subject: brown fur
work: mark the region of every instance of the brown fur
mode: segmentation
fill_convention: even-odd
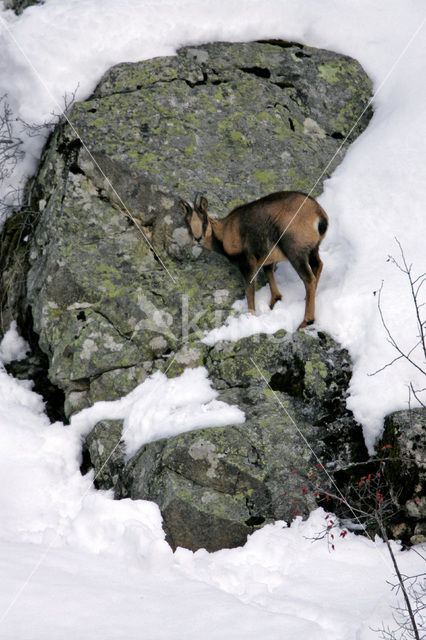
[[[263,268],[269,283],[271,294],[270,309],[282,297],[277,287],[274,275],[274,267],[277,262],[289,260],[304,283],[306,291],[306,301],[304,319],[298,328],[302,328],[314,322],[315,310],[315,295],[323,264],[320,259],[318,249],[328,227],[328,217],[324,210],[314,199],[300,192],[288,191],[274,193],[253,202],[237,207],[227,216],[220,220],[210,217],[207,212],[208,204],[207,199],[202,197],[192,207],[185,201],[180,200],[180,206],[184,214],[189,234],[192,240],[211,250],[218,251],[226,256],[239,267],[245,281],[245,287],[249,310],[255,314],[255,280],[258,271]]]

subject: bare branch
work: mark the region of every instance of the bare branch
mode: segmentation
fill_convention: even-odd
[[[3,192],[0,201],[0,218],[7,217],[13,207],[18,208],[22,206],[23,189],[12,186],[8,187],[6,181],[11,179],[17,166],[24,158],[24,137],[44,136],[56,126],[64,121],[66,115],[74,105],[78,88],[78,84],[74,92],[66,93],[63,99],[64,107],[60,113],[52,113],[52,117],[49,121],[39,124],[27,122],[19,117],[15,117],[9,104],[6,94],[0,97],[0,183],[3,183]]]
[[[39,124],[31,123],[19,118],[19,120],[28,136],[33,137],[42,135],[45,136],[47,131],[51,130],[56,126],[64,122],[66,115],[70,112],[76,101],[76,95],[79,87],[79,83],[75,90],[69,93],[65,93],[63,98],[64,106],[62,111],[58,113],[51,111],[51,119]]]
[[[387,340],[398,355],[390,361],[369,375],[375,375],[383,371],[400,360],[404,359],[416,370],[426,377],[426,369],[424,365],[420,363],[414,353],[420,348],[424,355],[426,365],[426,320],[422,318],[422,311],[426,302],[420,300],[420,296],[423,286],[426,281],[426,271],[415,277],[413,275],[413,265],[408,263],[402,245],[396,237],[395,239],[400,253],[400,257],[397,261],[393,256],[388,256],[388,261],[392,262],[407,278],[414,310],[417,328],[417,339],[413,345],[407,350],[403,349],[399,344],[389,327],[384,315],[382,305],[382,294],[384,285],[383,281],[378,293],[378,309],[381,322],[387,336]],[[415,389],[412,381],[409,386],[409,405],[411,409],[411,397],[415,398],[416,401],[421,407],[426,408],[424,401],[419,396],[425,389]]]
[[[426,391],[426,388],[418,390],[415,390],[412,383],[410,383],[410,385],[409,389],[412,394],[416,400],[421,406],[422,408],[426,409],[426,405],[420,398],[418,394],[422,392]]]

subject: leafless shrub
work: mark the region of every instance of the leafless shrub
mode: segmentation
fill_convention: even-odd
[[[426,281],[426,272],[415,275],[413,271],[413,265],[408,263],[400,242],[395,238],[399,248],[400,258],[388,257],[388,261],[392,262],[407,278],[412,302],[412,310],[415,317],[417,330],[410,348],[404,349],[394,336],[385,317],[382,306],[382,300],[383,282],[378,293],[378,308],[381,321],[387,336],[387,340],[397,353],[396,357],[379,369],[370,375],[375,375],[400,360],[405,360],[416,370],[422,374],[426,384],[426,327],[424,286]],[[409,388],[409,405],[410,407],[413,396],[422,408],[426,408],[426,401],[424,397],[426,387],[419,388],[410,381]]]
[[[23,205],[24,187],[13,185],[12,177],[18,165],[24,158],[24,139],[39,136],[45,137],[57,126],[66,120],[75,102],[78,89],[78,84],[75,90],[64,95],[62,110],[58,113],[52,111],[50,119],[38,124],[26,121],[22,118],[14,115],[9,103],[7,93],[0,98],[0,184],[2,188],[2,194],[0,198],[0,222],[8,217],[13,209],[20,209]]]
[[[390,586],[403,597],[401,604],[395,607],[393,614],[395,625],[393,629],[383,627],[377,630],[384,640],[421,640],[420,630],[425,629],[426,591],[426,573],[408,576],[401,572],[388,535],[388,523],[399,509],[399,501],[387,477],[389,464],[397,462],[414,463],[408,458],[390,457],[386,455],[392,446],[383,445],[383,456],[370,460],[366,463],[356,463],[341,470],[349,474],[350,480],[341,490],[321,463],[304,478],[305,483],[301,488],[302,497],[311,494],[330,511],[335,512],[336,516],[326,514],[323,528],[314,536],[312,540],[326,540],[329,550],[334,552],[336,537],[345,538],[349,529],[361,531],[372,537],[375,532],[379,533],[385,543],[395,572],[396,582]],[[330,481],[333,488],[323,488],[330,487]]]
[[[12,176],[17,166],[24,156],[23,146],[23,141],[16,133],[16,118],[14,118],[6,94],[0,98],[0,184],[5,184]],[[21,194],[19,190],[10,187],[8,191],[5,187],[3,196],[0,200],[0,221],[9,209],[10,205],[9,203],[15,201],[19,202],[21,198]]]
[[[79,87],[79,83],[74,91],[65,93],[63,97],[63,106],[59,113],[54,111],[51,112],[51,117],[43,122],[37,124],[26,121],[21,118],[17,118],[22,125],[23,129],[28,137],[42,136],[44,137],[57,126],[61,124],[67,120],[72,108],[76,101],[76,95]]]

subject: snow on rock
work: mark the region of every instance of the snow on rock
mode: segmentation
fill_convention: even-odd
[[[127,459],[131,458],[142,445],[152,441],[188,431],[209,426],[222,426],[244,422],[244,413],[234,406],[215,400],[218,394],[211,386],[207,371],[203,366],[195,369],[188,368],[178,377],[169,379],[164,373],[156,372],[126,396],[118,401],[108,402],[98,402],[91,407],[83,410],[71,418],[71,429],[85,436],[98,421],[105,419],[124,419],[123,438],[126,444]]]
[[[18,361],[24,359],[29,349],[29,345],[19,334],[17,330],[17,325],[16,321],[13,321],[10,326],[9,330],[6,332],[0,345],[0,361],[4,364],[8,364],[13,361]]]

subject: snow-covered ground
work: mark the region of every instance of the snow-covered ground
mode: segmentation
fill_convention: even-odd
[[[173,554],[164,540],[158,508],[149,502],[114,501],[110,493],[94,491],[90,475],[80,476],[80,437],[99,416],[123,417],[127,422],[129,451],[144,440],[181,430],[190,411],[194,427],[244,419],[240,411],[217,401],[202,368],[189,372],[194,394],[177,405],[174,385],[159,374],[118,403],[106,403],[76,417],[69,427],[48,422],[41,399],[31,391],[30,384],[12,379],[0,365],[0,558],[2,578],[0,590],[0,637],[12,640],[107,638],[187,639],[258,638],[365,640],[378,636],[370,629],[390,621],[393,597],[385,580],[393,574],[382,543],[347,534],[330,554],[325,543],[308,540],[323,526],[324,514],[319,509],[304,523],[297,519],[289,529],[280,524],[268,526],[251,537],[244,548],[210,554],[180,550]],[[261,0],[102,0],[46,0],[45,4],[27,9],[21,17],[0,9],[0,96],[6,93],[13,111],[26,121],[43,122],[62,107],[64,94],[77,90],[77,98],[84,99],[111,64],[173,54],[179,46],[215,40],[237,41],[276,37],[332,49],[357,58],[374,81],[374,118],[326,184],[320,200],[332,220],[322,253],[325,266],[317,298],[317,326],[329,332],[349,349],[355,363],[349,405],[363,424],[367,442],[371,445],[387,412],[407,406],[407,383],[425,387],[417,373],[401,362],[373,377],[367,376],[394,357],[378,315],[376,293],[383,281],[382,305],[385,317],[401,346],[411,346],[417,339],[407,282],[387,257],[398,254],[397,237],[416,273],[425,271],[424,255],[426,183],[424,171],[425,110],[426,10],[423,0],[345,0]],[[213,341],[223,336],[232,339],[258,331],[294,330],[303,306],[304,289],[287,265],[281,265],[277,278],[286,297],[271,313],[266,306],[266,291],[258,292],[260,315],[254,319],[243,313],[205,339]],[[14,175],[12,187],[34,170],[44,140],[30,137],[25,143],[26,158]],[[13,327],[0,348],[0,361],[21,356],[25,348]],[[406,573],[419,573],[421,560],[412,552],[397,552]],[[165,404],[158,408],[159,393]],[[244,312],[244,301],[236,304]]]
[[[394,573],[383,542],[335,530],[335,550],[330,552],[325,541],[312,541],[326,525],[326,513],[318,508],[305,523],[298,517],[289,528],[282,522],[270,525],[251,536],[245,547],[211,554],[178,549],[174,554],[164,539],[158,507],[148,501],[113,500],[112,492],[96,491],[92,484],[93,475],[80,476],[81,434],[105,414],[127,419],[129,431],[142,442],[156,436],[163,425],[164,433],[181,430],[182,398],[176,400],[179,384],[191,385],[194,391],[186,404],[192,408],[195,427],[204,424],[215,396],[202,369],[191,370],[175,381],[156,375],[119,402],[101,403],[75,417],[68,428],[61,423],[50,424],[43,411],[43,403],[26,382],[13,380],[0,363],[0,568],[2,579],[0,590],[0,638],[9,640],[94,639],[198,640],[201,634],[208,640],[259,638],[299,640],[304,634],[319,640],[366,640],[376,637],[371,628],[391,621],[393,597],[386,581]],[[13,326],[0,346],[0,354],[6,360],[24,356],[26,348]],[[419,572],[419,557],[412,551],[403,553],[395,542],[394,549],[403,570],[411,575]],[[242,420],[235,410],[222,403],[213,422]],[[137,421],[138,407],[151,421]],[[128,444],[134,446],[134,439],[129,437]]]
[[[372,629],[391,622],[389,588],[385,581],[391,571],[384,561],[384,543],[370,543],[351,534],[332,555],[325,546],[304,538],[317,532],[323,514],[317,512],[307,523],[296,522],[291,528],[283,528],[281,523],[269,526],[252,536],[244,548],[223,551],[212,554],[182,550],[151,563],[136,556],[118,560],[110,555],[89,553],[72,548],[52,549],[43,557],[40,547],[28,544],[4,543],[0,549],[0,569],[2,576],[0,595],[0,611],[12,606],[0,624],[2,640],[96,640],[200,640],[259,640],[299,640],[304,637],[319,640],[372,640],[378,637]],[[399,554],[401,569],[412,574],[418,569],[412,554]],[[30,577],[29,583],[23,592],[18,592]]]

